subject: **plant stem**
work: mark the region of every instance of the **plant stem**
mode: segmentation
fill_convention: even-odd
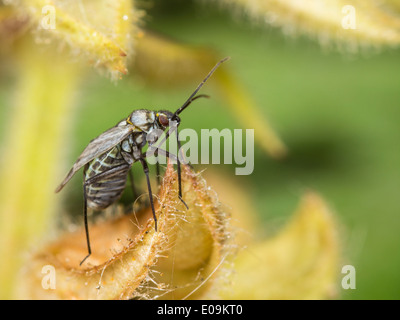
[[[18,76],[15,95],[8,119],[8,125],[3,152],[2,165],[0,169],[0,258],[7,263],[0,263],[0,298],[7,299],[12,297],[13,285],[20,268],[22,254],[28,250],[36,240],[46,229],[51,221],[60,198],[55,196],[54,189],[57,183],[56,179],[61,155],[65,145],[65,132],[71,113],[71,93],[75,86],[79,66],[65,63],[65,57],[58,52],[50,52],[52,47],[40,48],[32,41],[31,37],[26,37],[19,45],[17,54]]]

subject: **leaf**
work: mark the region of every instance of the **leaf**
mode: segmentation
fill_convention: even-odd
[[[21,298],[38,299],[119,299],[142,298],[153,299],[160,298],[197,298],[207,291],[229,254],[229,221],[225,213],[220,210],[218,203],[200,176],[187,167],[183,168],[183,196],[190,209],[186,211],[177,196],[177,176],[169,164],[160,193],[157,214],[159,231],[155,231],[150,209],[113,220],[107,219],[90,227],[92,255],[80,268],[79,263],[86,254],[85,234],[83,228],[73,233],[67,233],[33,253],[20,277],[18,290]],[[46,291],[42,286],[43,275],[40,270],[47,265],[54,266],[56,274],[56,289]]]
[[[234,286],[227,288],[222,288],[220,295],[225,299],[321,299],[332,298],[337,295],[338,276],[339,272],[340,247],[336,223],[332,213],[321,197],[309,191],[303,198],[299,208],[287,226],[274,237],[259,243],[253,243],[239,252],[234,262],[235,272],[232,280]]]
[[[133,8],[133,0],[100,0],[69,1],[63,0],[21,0],[21,1],[11,1],[19,10],[23,9],[30,16],[32,28],[36,31],[36,42],[43,43],[56,41],[60,48],[66,45],[70,47],[72,54],[76,57],[85,56],[90,63],[96,67],[103,67],[116,77],[118,73],[127,74],[127,58],[133,53],[133,43],[139,19],[142,13],[138,10]],[[48,22],[54,13],[54,29]],[[17,7],[20,2],[22,7]]]
[[[317,39],[323,46],[331,46],[335,43],[341,49],[352,52],[364,47],[398,46],[400,42],[400,19],[398,15],[398,4],[394,1],[354,0],[350,2],[345,0],[305,0],[301,1],[295,0],[278,1],[262,0],[212,0],[234,8],[238,12],[247,14],[254,22],[281,28],[287,34],[295,35],[305,34]],[[354,13],[355,28],[348,28],[347,20]]]

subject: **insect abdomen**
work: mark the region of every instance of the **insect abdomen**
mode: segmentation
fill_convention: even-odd
[[[120,198],[125,188],[127,176],[131,166],[127,164],[120,153],[120,146],[118,145],[108,152],[90,162],[84,173],[85,181],[89,181],[95,179],[95,181],[87,184],[86,190],[87,206],[95,210],[100,210],[105,209]],[[104,173],[104,176],[97,180],[95,176]],[[117,169],[116,173],[111,173],[110,169]],[[110,170],[110,174],[106,173]]]
[[[87,187],[87,203],[89,207],[95,210],[101,210],[106,208],[119,199],[121,196],[126,184],[127,170],[126,172],[109,178],[93,184]]]

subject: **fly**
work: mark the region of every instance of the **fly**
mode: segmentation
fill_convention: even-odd
[[[152,212],[157,232],[157,218],[155,213],[154,204],[149,177],[149,170],[146,160],[146,154],[141,151],[148,142],[149,149],[158,139],[157,135],[152,139],[148,139],[155,130],[165,131],[172,123],[176,123],[176,129],[180,123],[179,114],[189,106],[191,102],[200,97],[209,97],[205,95],[195,95],[219,66],[230,57],[227,57],[218,62],[197,87],[184,104],[173,113],[165,110],[153,111],[145,109],[135,110],[125,119],[90,142],[78,158],[62,182],[55,191],[60,192],[63,188],[80,168],[84,167],[83,195],[84,199],[84,221],[87,243],[88,255],[81,261],[80,266],[91,254],[91,250],[87,215],[88,207],[95,210],[103,210],[118,200],[125,188],[126,181],[129,174],[132,181],[132,186],[134,191],[132,174],[130,170],[134,162],[140,162],[145,173]],[[175,156],[164,150],[156,149],[154,153],[156,157],[161,151],[167,157],[174,158],[177,164],[179,196],[184,205],[188,208],[182,197],[181,172],[179,156]],[[176,132],[177,142],[180,151],[180,144],[177,129]],[[170,132],[167,132],[164,141],[168,138]],[[159,168],[157,162],[157,173]]]

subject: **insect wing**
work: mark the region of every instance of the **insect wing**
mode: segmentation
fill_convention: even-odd
[[[111,149],[127,137],[131,132],[135,130],[135,127],[129,126],[116,126],[106,131],[91,141],[81,154],[61,184],[57,188],[55,192],[59,192],[68,182],[79,169],[92,160],[97,157]]]

